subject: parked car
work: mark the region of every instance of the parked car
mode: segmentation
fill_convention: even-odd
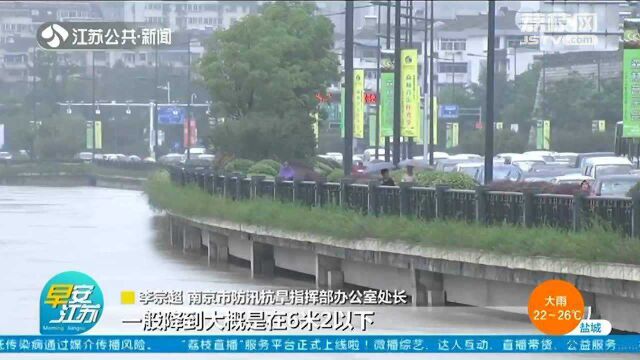
[[[506,180],[511,181],[521,181],[523,178],[523,172],[518,166],[512,165],[494,165],[493,170],[493,181],[502,181]],[[484,165],[476,172],[475,180],[480,184],[484,185]]]
[[[11,160],[13,157],[11,153],[9,152],[0,152],[0,160]]]
[[[437,161],[435,169],[436,171],[451,172],[455,171],[458,164],[467,163],[478,163],[479,159],[454,159],[448,158],[450,159],[442,159]]]
[[[74,160],[80,160],[85,162],[89,162],[92,160],[93,156],[94,155],[90,152],[81,152],[75,155],[74,156]]]
[[[619,196],[627,196],[628,191],[640,181],[640,176],[636,175],[606,175],[598,178],[593,186],[592,191],[595,196],[610,196],[614,197]]]
[[[588,176],[590,176],[597,179],[599,176],[608,175],[629,174],[633,169],[632,163],[627,158],[621,157],[598,157],[587,159],[584,163],[582,174]]]
[[[139,156],[135,155],[131,155],[127,157],[126,156],[125,161],[132,162],[141,162],[142,160]]]
[[[182,159],[182,154],[176,153],[170,153],[160,157],[158,161],[163,164],[172,165],[174,165],[180,163]]]
[[[581,153],[577,155],[575,160],[574,167],[582,169],[584,165],[584,161],[585,161],[590,158],[599,157],[613,157],[617,155],[613,152],[592,152],[588,153]]]
[[[480,162],[464,162],[456,165],[453,171],[456,172],[463,173],[475,179],[476,175],[480,168],[484,167],[484,163]]]
[[[554,161],[556,163],[565,163],[571,166],[575,164],[578,153],[568,152],[564,152],[560,153],[557,153],[553,155]]]
[[[371,149],[366,149],[363,153],[363,161],[366,162],[370,161],[375,158],[375,148],[369,148]],[[385,154],[385,149],[383,148],[379,148],[378,151],[378,158],[382,160],[384,160]]]
[[[543,159],[543,161],[547,162],[551,162],[555,161],[555,152],[546,150],[535,150],[533,151],[527,151],[523,153],[524,156],[528,156],[539,157]]]
[[[142,161],[145,163],[154,163],[157,161],[152,157],[145,157]]]
[[[574,173],[572,174],[562,175],[554,177],[551,181],[554,184],[577,184],[577,185],[581,184],[581,183],[586,180],[591,184],[595,181],[592,177]]]

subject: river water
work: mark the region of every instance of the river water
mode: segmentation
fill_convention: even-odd
[[[120,305],[120,291],[125,290],[232,290],[308,288],[313,286],[312,282],[279,277],[269,280],[251,280],[248,268],[233,265],[223,268],[209,268],[204,256],[183,254],[169,246],[160,214],[150,208],[144,195],[135,191],[82,187],[64,188],[42,187],[0,187],[0,271],[2,282],[0,289],[0,334],[37,334],[39,330],[38,310],[40,293],[45,283],[55,274],[71,270],[81,271],[93,277],[101,287],[105,298],[105,308],[102,318],[88,334],[142,334],[140,327],[121,323],[125,319],[142,314],[138,306]],[[390,309],[377,313],[372,333],[453,334],[536,334],[535,330],[525,318],[491,310],[465,307],[431,309],[406,307],[401,309]],[[202,354],[176,355],[163,354],[103,355],[93,356],[102,359],[118,358],[153,359],[209,358],[250,359],[254,358],[293,359],[302,356],[306,359],[344,358],[349,359],[388,359],[396,357],[389,355],[366,354],[354,355],[278,355],[274,356]],[[566,359],[569,355],[524,355],[504,356],[490,354],[486,355],[401,355],[396,358],[490,359],[497,358],[545,358]],[[3,354],[0,358],[71,358],[84,359],[92,357],[87,354],[56,356],[48,354],[11,355]],[[638,358],[633,356],[613,356],[595,355],[581,358]]]

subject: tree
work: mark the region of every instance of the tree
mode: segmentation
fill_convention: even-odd
[[[50,118],[39,127],[35,133],[34,147],[33,151],[37,158],[43,160],[53,160],[68,159],[85,147],[86,130],[85,123],[79,116],[69,116],[65,114],[64,116],[60,115],[55,115]]]
[[[327,86],[338,78],[337,70],[339,65],[336,56],[332,51],[333,39],[333,25],[326,17],[314,15],[314,4],[298,2],[276,2],[264,7],[259,15],[248,16],[228,29],[215,34],[199,68],[213,99],[215,115],[226,118],[225,126],[217,131],[226,133],[225,140],[220,135],[212,137],[213,145],[222,151],[233,152],[240,146],[253,149],[242,150],[263,157],[255,149],[260,148],[255,141],[249,141],[245,133],[253,131],[259,132],[269,127],[288,128],[302,133],[291,133],[278,139],[272,137],[265,139],[271,147],[261,149],[270,153],[279,153],[284,157],[307,156],[313,153],[315,141],[308,139],[312,124],[309,115],[316,107],[315,93],[325,91]],[[293,144],[305,148],[301,150],[294,149]],[[297,140],[298,137],[309,140],[303,143]],[[233,124],[240,121],[246,124]]]

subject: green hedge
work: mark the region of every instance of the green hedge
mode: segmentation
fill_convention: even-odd
[[[261,161],[252,165],[247,171],[249,176],[258,175],[260,175],[270,177],[275,177],[278,175],[279,171],[275,169],[271,166],[268,164]]]
[[[224,170],[224,171],[228,173],[239,172],[246,175],[247,174],[250,167],[253,166],[254,162],[250,160],[246,159],[234,159],[225,165]]]

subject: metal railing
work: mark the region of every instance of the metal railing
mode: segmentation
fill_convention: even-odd
[[[378,216],[393,215],[409,216],[426,221],[438,219],[478,222],[490,225],[508,224],[523,226],[547,226],[568,230],[587,229],[597,223],[619,232],[636,237],[640,236],[640,197],[627,198],[587,197],[581,194],[573,195],[543,194],[494,191],[488,191],[483,186],[473,190],[460,190],[439,186],[435,188],[420,187],[404,184],[400,186],[380,186],[376,181],[365,184],[347,182],[333,183],[306,181],[292,181],[266,180],[262,177],[248,178],[238,175],[220,175],[208,170],[198,171],[192,169],[170,168],[170,179],[174,184],[196,186],[208,193],[239,200],[246,200],[259,197],[285,202],[294,202],[308,206],[336,206],[356,211],[364,215]]]

